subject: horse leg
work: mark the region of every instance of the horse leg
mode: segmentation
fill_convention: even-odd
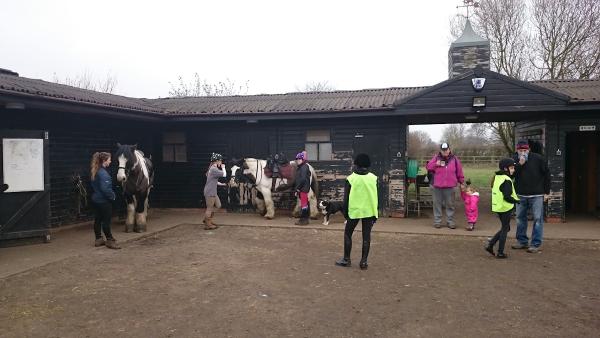
[[[134,220],[135,212],[135,196],[130,195],[126,195],[125,197],[127,205],[127,215],[125,225],[125,232],[133,232],[134,228],[135,218]]]
[[[292,216],[295,218],[301,217],[300,216],[301,204],[300,199],[298,196],[296,199],[296,203],[292,212]]]
[[[310,188],[308,197],[309,199],[310,218],[312,219],[316,219],[318,218],[320,214],[317,205],[317,199],[315,194],[313,190],[311,189]]]
[[[135,232],[146,232],[146,218],[147,204],[147,200],[148,194],[140,194],[136,196],[136,211],[135,209],[136,215],[136,223],[134,229]]]
[[[264,199],[262,199],[257,196],[255,199],[253,199],[254,204],[257,210],[260,214],[262,216],[264,216],[266,213],[266,207]]]
[[[268,188],[266,189],[261,189],[260,192],[262,193],[266,209],[266,214],[263,216],[268,219],[273,219],[274,217],[274,205],[271,194],[271,192]]]

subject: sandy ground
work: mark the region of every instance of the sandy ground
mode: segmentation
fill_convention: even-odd
[[[333,263],[342,252],[342,231],[225,226],[215,231],[203,231],[198,225],[184,224],[173,229],[125,244],[123,249],[116,251],[99,248],[0,279],[0,337],[305,337],[505,337],[596,337],[600,331],[600,245],[598,241],[546,240],[541,255],[507,249],[509,260],[497,260],[482,250],[482,238],[472,237],[374,233],[369,269],[363,272],[356,266],[360,256],[360,233],[355,233],[354,265],[350,268],[335,267]]]

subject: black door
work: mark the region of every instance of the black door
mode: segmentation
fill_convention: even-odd
[[[567,135],[567,146],[565,171],[566,181],[566,192],[565,201],[567,210],[572,213],[585,213],[589,214],[597,212],[600,208],[599,188],[600,182],[598,178],[600,171],[600,133],[596,132],[575,132]]]
[[[0,130],[0,138],[2,142],[0,146],[0,183],[8,184],[8,189],[0,194],[0,240],[13,239],[40,236],[49,241],[50,197],[50,188],[48,144],[48,133],[44,131],[34,131]]]
[[[371,161],[370,171],[378,177],[378,195],[379,199],[378,204],[380,212],[388,208],[387,185],[384,179],[386,176],[386,168],[388,167],[389,157],[389,150],[388,141],[385,137],[376,135],[356,135],[353,144],[353,157],[360,153],[364,153],[368,155]]]

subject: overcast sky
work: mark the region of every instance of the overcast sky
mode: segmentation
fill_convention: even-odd
[[[292,92],[310,82],[325,81],[339,90],[432,85],[447,79],[447,53],[450,41],[449,20],[457,11],[458,0],[398,1],[311,0],[297,1],[265,1],[259,0],[221,1],[159,1],[139,0],[71,1],[62,0],[46,1],[21,0],[3,2],[0,12],[0,67],[18,72],[21,76],[52,81],[55,73],[58,78],[75,77],[87,71],[99,80],[110,74],[117,79],[116,94],[152,98],[169,96],[170,82],[176,82],[179,74],[190,80],[195,72],[212,83],[228,78],[237,83],[248,82],[249,94]],[[424,128],[437,142],[439,126]]]

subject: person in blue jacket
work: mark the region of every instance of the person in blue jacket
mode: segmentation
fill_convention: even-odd
[[[111,231],[112,209],[112,203],[116,197],[112,187],[112,178],[106,169],[111,163],[111,154],[106,152],[95,152],[92,158],[90,166],[91,168],[90,173],[91,185],[93,190],[92,197],[95,213],[95,217],[94,230],[96,239],[95,244],[96,247],[104,245],[108,248],[113,249],[120,249],[120,247],[112,235]],[[106,242],[102,237],[102,231],[106,238]]]

